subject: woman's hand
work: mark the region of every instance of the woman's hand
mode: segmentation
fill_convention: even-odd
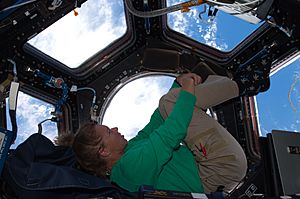
[[[202,83],[202,78],[198,75],[194,73],[186,73],[179,75],[176,79],[176,80],[182,87],[183,80],[184,82],[184,79],[188,78],[192,78],[194,80],[194,84],[195,86],[201,83]]]
[[[201,83],[202,81],[201,77],[198,75],[194,73],[185,73],[187,74],[182,74],[177,77],[176,80],[181,86],[183,90],[184,90],[193,94],[194,94],[195,90],[195,86]]]

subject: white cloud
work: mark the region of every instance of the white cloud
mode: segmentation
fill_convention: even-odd
[[[170,25],[172,29],[183,34],[185,34],[187,29],[188,23],[188,21],[186,17],[178,11],[176,12],[171,13],[170,12],[169,17],[172,18],[172,23],[168,25]]]
[[[215,20],[211,25],[211,26],[207,28],[205,32],[206,32],[203,36],[204,39],[209,46],[216,47],[216,40],[217,24]]]
[[[207,26],[206,30],[203,31],[202,37],[204,38],[206,46],[207,45],[213,47],[220,50],[224,50],[228,48],[228,44],[227,44],[224,42],[222,42],[222,39],[218,38],[217,33],[218,35],[218,32],[217,19],[214,19],[211,23],[210,21],[210,26]]]

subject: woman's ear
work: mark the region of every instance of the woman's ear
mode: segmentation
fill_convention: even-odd
[[[101,149],[99,151],[100,156],[105,157],[103,158],[110,156],[111,154],[111,152],[105,147],[101,147]]]

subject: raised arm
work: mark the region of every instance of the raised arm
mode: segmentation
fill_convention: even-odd
[[[191,85],[195,86],[201,83],[201,77],[193,73],[186,73],[178,76],[174,81],[170,89],[170,90],[173,88],[177,88],[183,85],[182,89],[191,93],[194,94],[194,88],[191,88]],[[133,137],[132,141],[137,141],[146,138],[148,138],[151,133],[153,133],[154,130],[160,127],[164,122],[164,120],[161,115],[158,109],[159,108],[157,108],[152,115],[149,122],[142,130],[138,132],[138,134],[134,139]]]

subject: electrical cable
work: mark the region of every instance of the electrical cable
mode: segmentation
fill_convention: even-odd
[[[295,84],[300,80],[300,75],[299,78],[298,76],[292,84],[288,93],[288,98],[290,105],[295,112],[299,114],[300,114],[300,111],[298,111],[292,102],[291,97],[291,93],[294,88]]]
[[[92,91],[93,96],[92,103],[91,108],[90,106],[90,111],[91,121],[92,121],[96,122],[97,118],[97,115],[96,115],[98,107],[96,104],[96,100],[97,96],[96,94],[96,90],[90,87],[85,87],[77,88],[77,86],[75,85],[73,85],[70,90],[72,92],[76,92],[84,90]]]
[[[234,16],[235,15],[239,15],[247,13],[257,8],[262,5],[265,1],[266,0],[262,1],[261,2],[257,4],[253,7],[247,10],[243,11],[239,13],[231,13],[229,14]]]
[[[206,1],[215,5],[224,6],[233,6],[237,4],[224,3],[220,2],[219,2],[212,0],[206,0]],[[262,0],[256,0],[252,2],[243,3],[241,4],[237,2],[238,5],[236,6],[246,6],[254,4]]]
[[[84,90],[88,90],[92,91],[93,95],[92,106],[94,106],[96,102],[96,93],[95,89],[88,87],[80,87],[82,88],[77,88],[77,91]]]
[[[7,61],[9,61],[13,66],[13,75],[14,79],[12,80],[17,81],[17,71],[16,62],[11,59],[7,59]]]
[[[256,4],[255,6],[249,9],[245,10],[241,12],[229,13],[231,15],[238,15],[247,13],[255,9],[261,5],[266,0],[257,0],[250,2],[242,3],[236,2],[236,4],[225,3],[219,2],[212,0],[207,0],[189,1],[171,6],[164,8],[152,11],[139,11],[135,9],[133,5],[131,0],[125,0],[125,5],[129,11],[130,12],[134,15],[139,17],[146,18],[154,17],[159,16],[173,12],[180,10],[185,11],[190,7],[203,4],[204,3],[208,2],[214,5],[215,6],[228,6],[234,9],[238,9],[237,8],[241,9],[242,6],[247,6]]]
[[[260,1],[263,1],[261,0],[257,0],[255,1],[246,3],[242,3],[242,4],[238,2],[237,3],[243,6],[251,5],[256,3]]]
[[[240,15],[248,13],[262,5],[265,1],[266,0],[257,0],[253,2],[244,3],[242,4],[238,2],[235,3],[237,4],[220,3],[221,2],[216,3],[215,1],[211,0],[207,0],[207,1],[220,6],[227,6],[234,9],[231,10],[241,10],[241,11],[242,12],[227,13],[233,16],[238,15]],[[254,7],[250,8],[249,9],[249,5],[255,4],[256,3],[257,3]],[[245,9],[246,7],[246,10],[242,10],[243,9]],[[244,7],[244,8],[242,7],[243,5]]]
[[[38,124],[38,134],[42,134],[42,124],[47,121],[53,121],[54,123],[55,119],[56,118],[50,118],[46,119],[42,121]]]
[[[205,1],[207,0],[192,0],[182,3],[181,3],[164,8],[151,11],[143,12],[145,11],[139,11],[135,9],[132,3],[132,0],[125,0],[125,5],[126,7],[133,15],[144,18],[155,17],[159,16],[173,12],[180,10],[183,10],[193,6],[200,5],[207,2]]]
[[[14,5],[7,7],[1,10],[0,13],[3,12],[7,11],[8,10],[22,6],[28,4],[32,3],[38,0],[30,0],[28,1]]]

